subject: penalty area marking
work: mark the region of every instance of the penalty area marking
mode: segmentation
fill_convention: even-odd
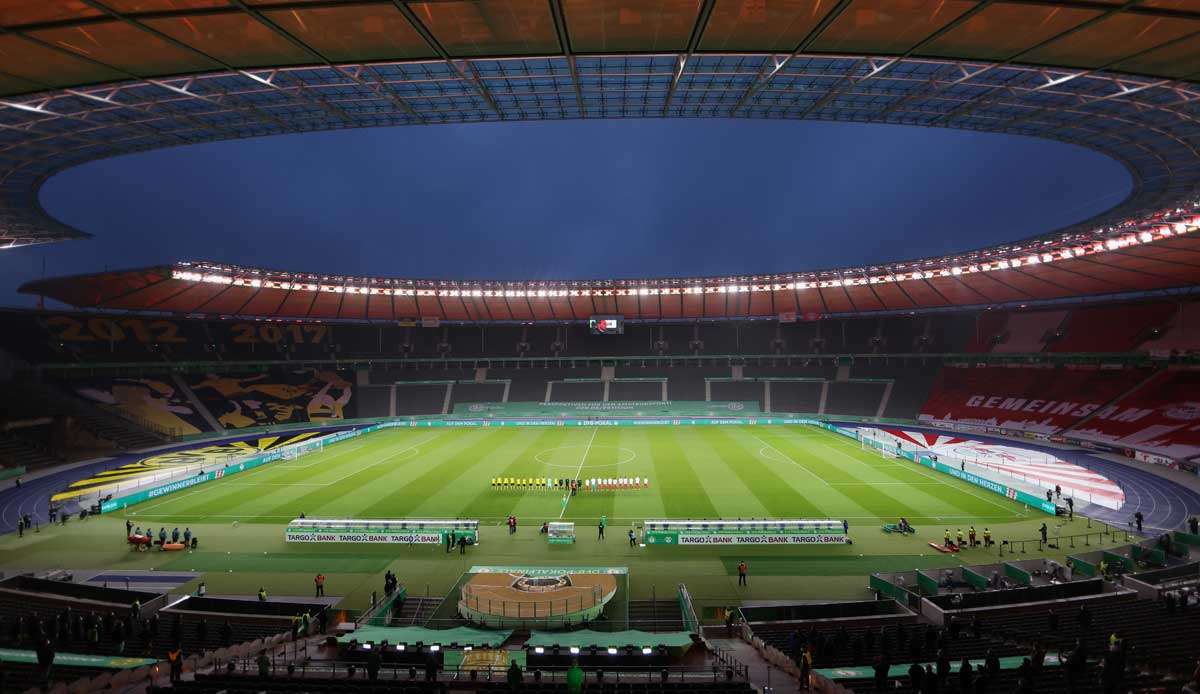
[[[275,466],[275,469],[304,469],[325,464],[344,455],[356,451],[368,445],[365,443],[361,443],[355,446],[340,450],[331,448],[322,450],[322,453],[328,452],[332,452],[332,455],[301,465],[290,463]]]
[[[344,480],[392,460],[411,451],[415,451],[419,454],[419,446],[427,443],[441,435],[441,431],[433,435],[404,448],[397,452],[387,456],[369,465],[357,469],[341,477],[326,483],[328,485],[336,484]],[[409,460],[406,456],[403,461]]]
[[[949,482],[941,479],[920,469],[920,465],[914,462],[912,466],[902,464],[897,460],[891,460],[891,464],[920,475],[952,489],[976,498],[1002,510],[1008,510],[1003,506],[969,489],[960,489]],[[821,446],[850,460],[860,463],[867,463],[821,440],[816,443]],[[1026,518],[1029,514],[1013,511],[1013,518]],[[952,518],[950,515],[942,518]]]
[[[792,459],[780,450],[762,439],[755,435],[751,435],[754,439],[760,442],[764,446],[758,452],[761,457],[776,462],[786,462],[799,467],[820,481],[827,486],[832,486],[825,479],[805,466]],[[767,451],[774,451],[779,454],[782,458],[773,457],[766,454]]]
[[[411,452],[419,455],[419,445],[426,443],[441,434],[439,433],[409,446],[394,454],[387,456],[372,464],[358,469],[335,480],[317,485],[309,484],[288,484],[285,486],[328,486],[342,481],[363,471],[367,470],[394,459],[401,455]],[[207,491],[217,488],[226,488],[235,485],[203,484],[201,488],[189,493],[175,497],[169,495],[160,502],[142,510],[145,511]],[[265,465],[249,473],[279,468],[272,465]],[[200,518],[217,517],[210,515],[201,515]],[[138,515],[137,511],[129,513],[131,515]],[[216,483],[221,480],[212,480]],[[266,517],[264,516],[251,516],[255,517]]]

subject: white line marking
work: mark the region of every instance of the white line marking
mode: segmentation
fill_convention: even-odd
[[[304,469],[320,465],[325,464],[344,455],[360,449],[368,445],[364,443],[346,449],[338,450],[332,446],[328,449],[325,449],[322,453],[329,452],[333,455],[325,456],[319,455],[310,456],[316,460],[303,465],[288,463],[281,465],[276,465],[274,469],[283,469],[287,470],[296,469]]]
[[[393,453],[369,465],[359,468],[348,474],[326,483],[326,485],[333,485],[353,476],[389,461],[422,445],[440,436],[442,432],[438,432],[432,436],[428,437],[409,446]]]
[[[574,480],[578,481],[587,458],[599,428],[596,426],[593,430],[581,459],[575,475]],[[559,515],[559,519],[563,518],[568,506],[571,492],[568,490],[566,499],[568,503],[564,503]]]
[[[788,462],[804,470],[827,486],[832,486],[826,480],[805,466],[792,459],[785,453],[757,436],[752,434],[751,436],[762,444],[767,449],[773,450],[784,458],[784,461],[775,460],[778,462]],[[768,456],[762,455],[761,450],[759,455],[770,460]]]
[[[415,443],[372,464],[358,469],[334,481],[318,484],[285,484],[281,486],[329,486],[368,469],[377,466],[413,449],[420,445],[428,442],[444,432],[438,432],[433,435]],[[202,484],[200,489],[178,497],[169,495],[163,501],[144,508],[143,511],[148,511],[170,502],[179,501],[190,496],[219,487],[223,489],[232,485]],[[265,465],[260,468],[251,471],[247,474],[267,469],[274,469],[273,465]],[[201,518],[220,517],[215,515],[201,514],[193,514],[197,517]],[[134,512],[129,515],[141,515],[140,512]],[[219,482],[222,480],[214,480],[211,482]],[[189,515],[187,514],[171,514],[175,515]]]
[[[169,497],[161,501],[142,510],[148,510],[159,507],[169,502],[178,501],[191,496],[207,491],[213,487],[206,484],[202,484],[200,489],[177,497]],[[132,515],[138,515],[135,511]]]
[[[893,459],[892,464],[915,473],[958,491],[974,497],[1002,510],[1009,511],[1004,506],[968,489],[960,489],[947,481],[943,480],[932,474],[927,473],[920,469],[922,465],[918,463],[903,464]],[[828,444],[824,441],[817,441],[818,444],[848,459],[861,463],[865,462],[838,449]],[[1016,517],[1028,517],[1024,513],[1011,511]],[[964,487],[970,484],[963,482]]]

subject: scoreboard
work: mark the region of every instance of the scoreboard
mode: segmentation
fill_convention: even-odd
[[[623,316],[592,316],[588,322],[591,333],[597,335],[616,335],[623,334],[624,330],[624,321]]]

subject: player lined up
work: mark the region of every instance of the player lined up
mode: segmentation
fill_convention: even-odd
[[[491,479],[491,487],[495,490],[537,491],[542,490],[562,490],[592,492],[622,490],[641,490],[649,487],[649,479],[641,477],[599,478],[579,479],[535,477],[501,477]]]

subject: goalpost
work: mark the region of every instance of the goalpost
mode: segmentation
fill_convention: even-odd
[[[886,459],[899,459],[898,445],[866,436],[860,433],[859,439],[861,449],[865,451],[869,449],[877,453],[882,457]]]

